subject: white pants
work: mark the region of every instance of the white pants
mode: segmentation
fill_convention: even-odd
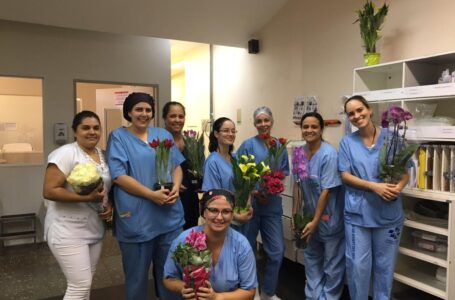
[[[63,300],[71,300],[75,299],[82,300],[88,300],[90,297],[90,291],[93,277],[96,270],[96,266],[100,256],[102,248],[102,240],[94,244],[81,244],[69,245],[53,244],[50,242],[52,239],[52,229],[50,229],[48,235],[48,244],[50,249],[57,261],[67,280],[67,288]]]

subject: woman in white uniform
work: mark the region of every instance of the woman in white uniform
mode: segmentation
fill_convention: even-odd
[[[50,153],[44,179],[43,194],[44,198],[50,200],[45,220],[45,230],[44,235],[51,251],[57,260],[67,280],[67,287],[64,299],[89,299],[92,280],[101,251],[105,229],[102,220],[111,218],[112,212],[112,205],[106,201],[104,213],[99,213],[96,209],[107,195],[111,184],[108,166],[100,149],[96,146],[100,138],[101,130],[99,117],[91,111],[82,111],[74,117],[72,127],[76,141],[59,148]],[[87,195],[80,195],[74,192],[66,179],[76,164],[93,162],[101,174],[104,184]]]

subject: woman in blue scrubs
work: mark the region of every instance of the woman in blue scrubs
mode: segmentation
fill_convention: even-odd
[[[201,202],[201,214],[206,220],[205,224],[188,230],[179,235],[177,239],[173,242],[165,264],[164,277],[164,284],[170,290],[181,295],[181,299],[196,299],[193,288],[185,288],[182,268],[172,259],[172,255],[178,244],[183,243],[191,230],[204,231],[207,238],[206,243],[212,254],[212,263],[210,281],[206,281],[206,286],[200,288],[197,292],[198,299],[230,299],[243,300],[252,299],[257,287],[256,266],[253,252],[246,238],[229,226],[233,218],[234,196],[231,192],[221,189],[215,189],[205,192]]]
[[[344,203],[341,178],[337,168],[337,153],[334,147],[323,141],[322,137],[324,126],[324,120],[318,112],[310,112],[302,116],[301,123],[302,136],[306,143],[304,149],[308,159],[308,176],[294,183],[294,189],[300,189],[301,199],[294,198],[294,209],[299,206],[296,202],[303,200],[303,212],[313,215],[313,219],[303,228],[301,238],[309,241],[304,253],[306,279],[305,294],[308,300],[326,299],[339,300],[343,289],[345,269],[345,245],[343,211]]]
[[[373,276],[373,300],[390,299],[395,264],[404,218],[400,193],[408,180],[408,175],[404,174],[398,184],[383,183],[379,177],[379,153],[387,134],[387,129],[382,129],[374,125],[372,121],[372,110],[366,100],[361,96],[356,95],[348,99],[345,103],[344,108],[351,124],[357,127],[358,131],[346,136],[341,140],[339,152],[339,170],[346,188],[345,197],[346,266],[346,271],[351,299],[358,300],[367,299],[371,276]]]
[[[272,299],[276,300],[280,299],[275,294],[281,265],[284,254],[284,240],[282,224],[282,200],[280,195],[271,195],[267,197],[256,191],[252,200],[254,215],[248,225],[247,236],[253,249],[256,249],[256,238],[260,230],[264,251],[267,256],[265,269],[263,279],[261,286],[261,299]],[[259,134],[244,141],[239,148],[238,155],[246,154],[255,156],[256,164],[266,159],[269,150],[266,144],[269,141],[264,141],[259,135],[266,134],[270,135],[273,124],[273,116],[271,110],[267,107],[262,106],[255,110],[253,114],[254,124]],[[289,175],[289,165],[286,150],[278,159],[278,162],[274,162],[285,175]]]
[[[183,176],[180,194],[180,199],[183,205],[185,222],[183,229],[187,229],[197,225],[199,217],[199,200],[196,192],[191,184],[191,175],[188,170],[188,163],[186,159],[181,165]],[[185,122],[186,113],[185,108],[181,103],[173,101],[167,103],[163,106],[162,113],[162,117],[165,123],[165,129],[169,131],[173,135],[174,141],[178,149],[183,153],[185,145],[184,144],[184,140],[182,132]]]
[[[173,240],[181,233],[184,222],[182,205],[179,199],[179,190],[182,179],[182,171],[180,165],[184,159],[180,152],[174,144],[170,151],[171,171],[173,186],[171,190],[163,189],[154,191],[152,186],[156,183],[155,165],[156,153],[149,143],[156,139],[172,139],[172,135],[164,129],[148,127],[154,116],[154,99],[147,93],[132,93],[125,100],[123,107],[123,116],[132,125],[114,130],[109,137],[107,152],[110,173],[115,182],[114,191],[115,212],[114,219],[114,232],[119,244],[122,255],[122,260],[125,277],[126,299],[137,300],[147,299],[148,273],[152,260],[157,277],[157,291],[162,299],[174,299],[174,295],[164,288],[162,281],[164,264],[169,248]]]
[[[225,117],[219,118],[213,123],[212,130],[209,136],[209,150],[211,153],[206,160],[204,164],[204,175],[202,187],[202,191],[207,191],[211,189],[225,189],[234,193],[235,189],[233,183],[233,177],[234,175],[231,161],[233,148],[237,131],[233,122],[233,121]],[[246,223],[251,219],[253,211],[251,207],[248,214],[242,214],[242,215],[234,213],[233,227],[242,233],[246,232],[247,224]]]

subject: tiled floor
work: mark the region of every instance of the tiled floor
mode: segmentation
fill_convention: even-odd
[[[0,256],[0,300],[42,299],[51,300],[61,299],[66,287],[65,279],[56,261],[50,252],[46,244],[39,244],[38,246],[28,245],[7,247],[5,256]],[[113,237],[107,234],[104,243],[102,254],[93,283],[93,288],[90,300],[116,300],[124,299],[123,276],[120,253],[117,243]],[[302,265],[285,260],[281,269],[280,278],[277,294],[284,300],[297,300],[304,299],[304,288],[305,282],[304,269]],[[259,275],[263,268],[264,258],[259,255],[258,264]],[[150,285],[150,290],[154,289],[152,279]],[[349,299],[345,295],[342,299]]]

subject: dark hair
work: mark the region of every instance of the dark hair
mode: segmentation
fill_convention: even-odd
[[[155,101],[153,97],[149,94],[140,92],[133,92],[127,96],[123,104],[123,116],[127,121],[131,122],[131,117],[127,114],[132,110],[135,105],[141,102],[145,102],[149,104],[151,106],[152,112],[152,119],[155,115],[155,107],[154,105]]]
[[[204,211],[209,203],[216,199],[217,196],[224,196],[226,199],[231,205],[233,208],[235,205],[235,195],[231,192],[229,190],[223,189],[213,189],[206,191],[203,195],[200,204],[200,215],[202,216]]]
[[[370,109],[370,106],[368,102],[363,96],[359,95],[353,95],[345,101],[344,106],[344,112],[347,113],[346,109],[347,103],[351,101],[352,100],[356,100],[361,102],[366,108]]]
[[[211,133],[210,131],[209,140],[209,147],[208,145],[209,152],[213,152],[217,150],[219,145],[218,146],[218,141],[216,137],[215,136],[215,131],[219,132],[222,125],[227,121],[233,122],[232,120],[226,117],[222,117],[220,118],[219,118],[213,123]],[[233,150],[233,145],[229,145],[229,154],[231,154]]]
[[[73,131],[76,132],[78,125],[80,125],[84,119],[89,118],[94,118],[101,124],[99,116],[95,113],[91,111],[84,110],[76,114],[73,119],[72,126]]]
[[[323,130],[325,125],[323,118],[319,113],[315,112],[308,112],[303,115],[300,122],[300,127],[302,127],[304,119],[306,119],[308,117],[313,117],[317,119],[318,119],[321,130]]]
[[[162,112],[162,118],[165,119],[169,113],[171,106],[180,106],[183,111],[184,115],[186,115],[186,111],[184,105],[179,102],[175,101],[169,101],[171,102],[167,102],[163,107]]]

